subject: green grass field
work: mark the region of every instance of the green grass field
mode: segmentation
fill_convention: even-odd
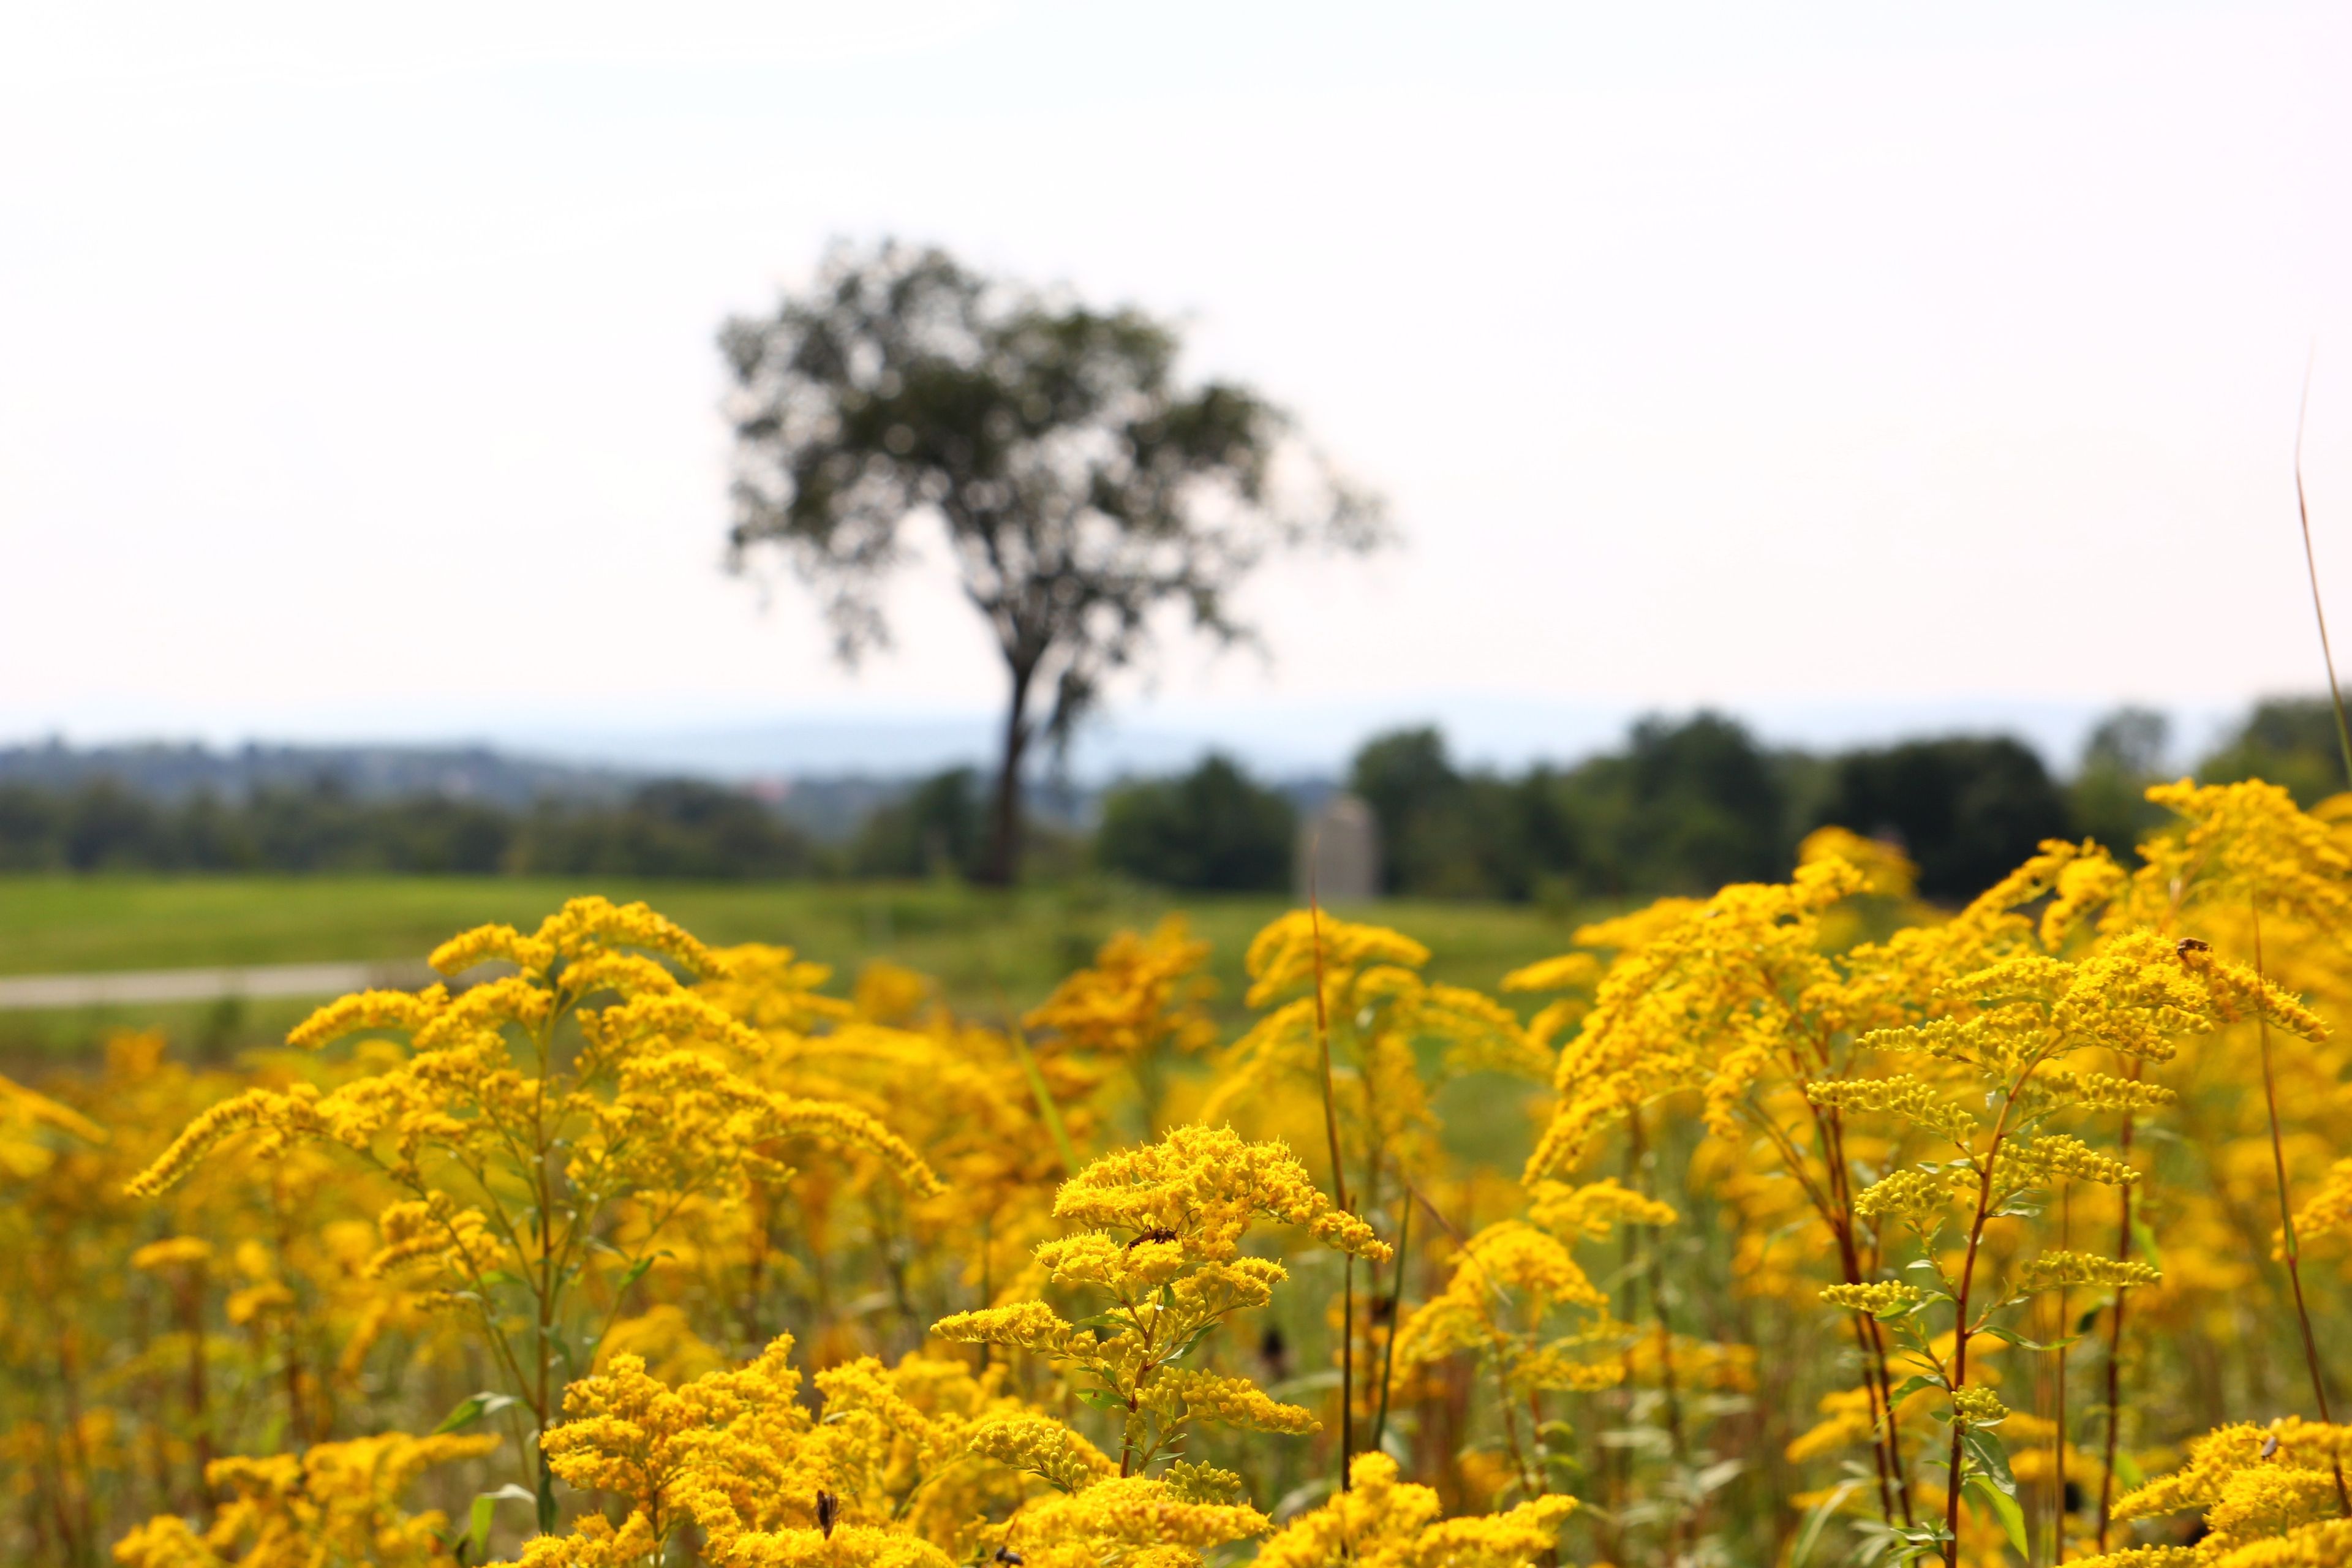
[[[1286,906],[1277,897],[1181,897],[1154,890],[1090,883],[998,894],[955,885],[630,883],[484,878],[167,878],[160,877],[0,877],[0,975],[358,960],[418,959],[455,931],[499,920],[528,928],[567,897],[593,890],[617,900],[644,899],[711,943],[780,942],[835,968],[844,984],[865,962],[885,957],[936,976],[955,1005],[983,1015],[1032,1005],[1118,929],[1148,925],[1181,908],[1213,947],[1222,1011],[1229,1022],[1241,1018],[1242,958],[1250,936]],[[1524,906],[1397,900],[1340,913],[1395,926],[1433,947],[1432,977],[1490,988],[1507,969],[1563,949],[1576,919]],[[95,1039],[110,1027],[152,1023],[218,1049],[281,1029],[309,1005],[270,1002],[0,1015],[0,1046],[46,1055]]]

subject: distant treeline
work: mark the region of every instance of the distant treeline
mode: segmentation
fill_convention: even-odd
[[[1636,723],[1622,748],[1570,766],[1507,773],[1456,766],[1435,728],[1393,731],[1364,744],[1342,783],[1370,805],[1381,827],[1383,885],[1402,895],[1521,900],[1705,891],[1727,881],[1785,876],[1803,834],[1828,822],[1899,841],[1920,867],[1923,894],[1954,900],[1989,884],[2045,837],[2090,836],[2125,849],[2154,825],[2141,791],[2158,775],[2167,739],[2160,715],[2124,709],[2097,726],[2070,777],[2056,779],[2033,750],[2006,736],[1934,739],[1830,754],[1764,748],[1738,721],[1713,713]],[[162,799],[103,777],[69,785],[0,782],[0,870],[486,874],[751,879],[968,876],[977,870],[985,838],[979,779],[964,768],[932,776],[869,812],[847,839],[824,842],[754,795],[705,783],[675,779],[642,784],[613,800],[547,800],[523,806],[430,795],[362,797],[337,778]],[[1045,821],[1034,826],[1033,876],[1067,876],[1089,868],[1190,890],[1278,890],[1290,887],[1299,816],[1294,799],[1219,756],[1179,776],[1124,783],[1105,792],[1092,839]],[[2324,699],[2267,700],[2195,772],[2208,781],[2267,776],[2309,804],[2343,787],[2333,718]]]
[[[547,800],[528,807],[427,795],[386,799],[361,796],[331,777],[302,785],[264,786],[227,799],[205,791],[178,799],[156,799],[106,777],[63,788],[0,781],[0,871],[131,871],[562,875],[737,880],[822,878],[910,878],[961,874],[976,862],[982,837],[977,782],[971,770],[958,770],[921,783],[870,812],[846,842],[823,842],[768,803],[747,793],[696,780],[663,780],[638,785],[616,801]],[[1066,875],[1083,863],[1084,846],[1050,821],[1035,825],[1041,873]]]
[[[2126,854],[2158,820],[2143,792],[2161,776],[2168,731],[2161,714],[2125,708],[2096,725],[2071,777],[2056,779],[2032,749],[2007,736],[1929,739],[1827,755],[1763,747],[1738,721],[1716,714],[1636,723],[1624,747],[1564,769],[1538,766],[1516,774],[1457,768],[1435,728],[1399,731],[1372,739],[1355,756],[1346,784],[1370,805],[1381,830],[1383,886],[1403,895],[1514,900],[1705,892],[1729,881],[1785,877],[1805,833],[1828,823],[1899,842],[1918,866],[1923,895],[1957,901],[1992,883],[2046,838],[2093,837]],[[1284,888],[1291,876],[1289,803],[1214,758],[1186,777],[1126,785],[1106,798],[1096,850],[1103,866],[1144,879],[1189,888]],[[2265,700],[2195,773],[2208,782],[2262,776],[2288,786],[2306,805],[2346,786],[2333,714],[2325,699]]]

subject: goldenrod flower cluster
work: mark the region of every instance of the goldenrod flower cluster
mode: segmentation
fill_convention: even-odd
[[[2065,1286],[2085,1286],[2118,1289],[2153,1286],[2161,1280],[2160,1271],[2153,1265],[2136,1259],[2126,1259],[2054,1249],[2039,1254],[2023,1265],[2020,1272],[2025,1289],[2042,1290]]]
[[[1542,1559],[1555,1548],[1561,1524],[1576,1506],[1574,1499],[1555,1495],[1531,1500],[1498,1514],[1447,1520],[1435,1489],[1402,1480],[1396,1462],[1384,1454],[1365,1454],[1353,1461],[1350,1489],[1290,1523],[1261,1546],[1255,1561],[1266,1568],[1317,1568],[1350,1561],[1371,1568],[1513,1568]]]
[[[154,1035],[115,1037],[102,1061],[0,1089],[0,1559],[155,1568],[706,1563],[728,1568],[1198,1568],[1204,1561],[1505,1568],[1570,1563],[1876,1561],[1969,1564],[2311,1564],[2352,1562],[2351,1436],[2319,1420],[2314,1384],[2336,1393],[2352,1257],[2352,1107],[2336,1027],[2352,1001],[2352,801],[2305,813],[2267,784],[2162,787],[2171,822],[2137,849],[2053,841],[1963,909],[1926,907],[1898,851],[1842,829],[1814,834],[1791,876],[1622,913],[1482,989],[1432,979],[1430,949],[1402,931],[1298,910],[1275,919],[1244,954],[1246,1019],[1228,1037],[1200,942],[1180,922],[1116,936],[1048,994],[972,1018],[928,977],[881,961],[846,983],[791,947],[709,948],[647,908],[583,898],[532,928],[480,927],[436,950],[440,984],[346,996],[234,1065],[192,1065]]]
[[[309,1568],[330,1562],[367,1563],[391,1568],[416,1568],[446,1561],[443,1548],[446,1521],[438,1511],[406,1512],[399,1498],[425,1468],[485,1453],[496,1445],[495,1438],[450,1436],[419,1437],[394,1433],[314,1446],[304,1453],[215,1460],[206,1469],[207,1483],[225,1500],[201,1533],[182,1518],[166,1514],[133,1530],[114,1546],[114,1558],[126,1568],[214,1568],[227,1563],[242,1568]]]
[[[1828,1305],[1876,1315],[1900,1311],[1916,1304],[1926,1297],[1919,1288],[1897,1281],[1875,1281],[1864,1283],[1831,1285],[1822,1289],[1820,1299]]]

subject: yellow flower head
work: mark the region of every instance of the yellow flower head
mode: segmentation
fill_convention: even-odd
[[[1329,1247],[1374,1261],[1386,1261],[1392,1252],[1362,1220],[1338,1209],[1310,1180],[1304,1167],[1281,1144],[1247,1142],[1229,1128],[1187,1126],[1171,1129],[1159,1143],[1103,1156],[1065,1184],[1055,1197],[1055,1216],[1096,1227],[1117,1227],[1178,1243],[1193,1255],[1213,1259],[1231,1258],[1246,1226],[1261,1217],[1303,1226]]]

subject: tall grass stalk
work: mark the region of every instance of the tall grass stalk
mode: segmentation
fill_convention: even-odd
[[[2315,617],[2330,689],[2332,708],[2348,784],[2352,783],[2352,728],[2347,728],[2344,703],[2333,660],[2315,563],[2302,466],[2302,451],[2307,412],[2312,365],[2308,362],[2300,401],[2294,456],[2294,472],[2299,521]]]
[[[2282,1224],[2283,1252],[2291,1285],[2309,1375],[2321,1422],[2334,1425],[2300,1271],[2299,1251],[2287,1173],[2284,1164],[2266,1006],[2257,998],[2257,1017],[2263,1077]],[[2340,1508],[2347,1518],[2352,1518],[2352,1492],[2348,1492],[2340,1459],[2330,1459]],[[2256,978],[2264,977],[2264,963],[2258,903],[2251,902]]]
[[[1342,1210],[1351,1212],[1347,1191],[1336,1100],[1325,990],[1325,976],[1318,902],[1313,879],[1314,851],[1309,848],[1309,909],[1315,977],[1315,1000],[1323,1104],[1331,1165],[1334,1200]],[[1353,1311],[1353,1256],[1343,1254],[1343,1337],[1341,1350],[1342,1373],[1339,1484],[1341,1491],[1349,1490],[1352,1457],[1354,1316]]]

